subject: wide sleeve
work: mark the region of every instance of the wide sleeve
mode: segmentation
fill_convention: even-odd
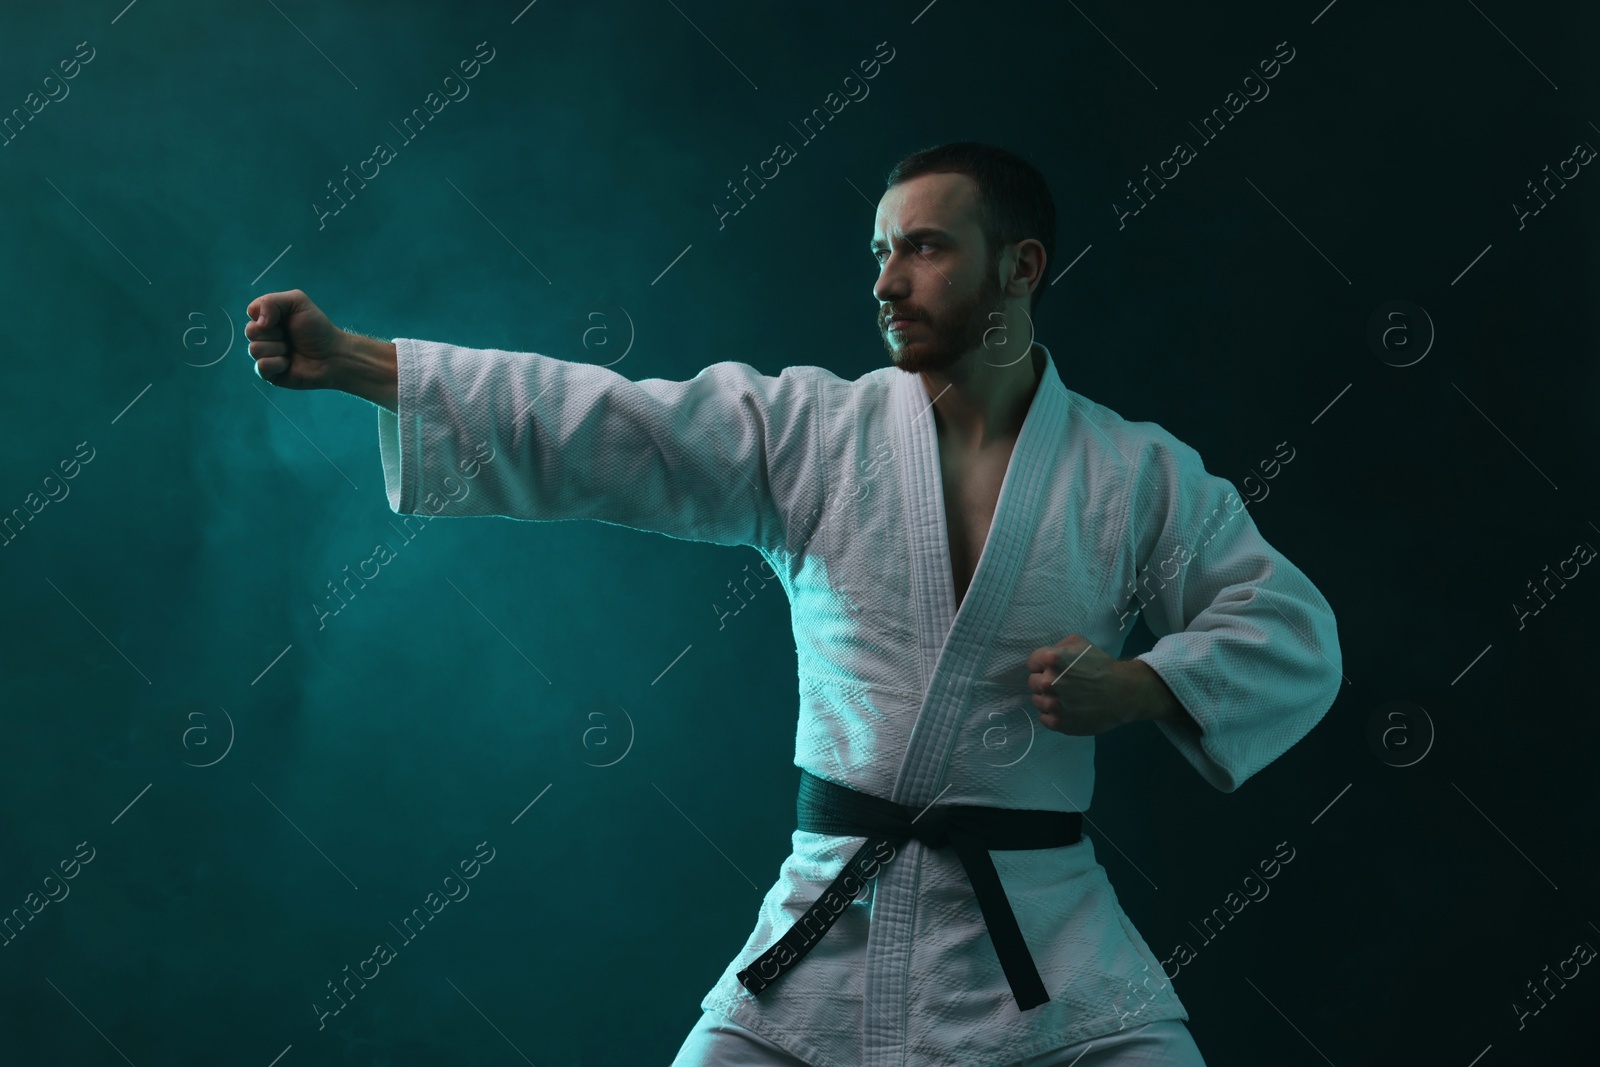
[[[397,338],[397,413],[380,408],[378,440],[390,508],[402,515],[499,516],[529,520],[590,519],[693,541],[781,548],[786,540],[786,517],[811,506],[820,493],[811,397],[815,368],[788,368],[774,378],[738,362],[710,364],[689,381],[631,380],[608,368],[545,356]]]
[[[1144,424],[1150,434],[1140,453],[1129,496],[1128,532],[1136,570],[1136,594],[1156,643],[1138,657],[1159,675],[1201,729],[1162,721],[1157,726],[1210,784],[1229,793],[1304,737],[1333,704],[1343,677],[1341,654],[1332,607],[1306,575],[1265,540],[1231,482],[1206,471],[1198,452],[1152,422]]]

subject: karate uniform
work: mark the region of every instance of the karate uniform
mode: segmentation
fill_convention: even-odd
[[[1334,613],[1307,576],[1263,539],[1231,483],[1206,471],[1198,454],[1156,423],[1130,421],[1062,385],[1049,352],[1002,484],[990,533],[957,611],[934,415],[919,376],[889,365],[847,381],[820,367],[794,365],[771,377],[739,362],[715,362],[687,381],[630,380],[610,369],[542,356],[398,338],[398,413],[379,411],[380,449],[389,503],[398,514],[433,513],[597,520],[684,539],[755,547],[789,598],[799,666],[795,765],[828,780],[905,805],[954,804],[1063,811],[1090,810],[1095,741],[1042,727],[1028,687],[1027,655],[1076,632],[1118,657],[1139,611],[1158,640],[1141,658],[1164,680],[1201,729],[1163,722],[1156,726],[1210,785],[1229,793],[1307,734],[1333,703],[1342,675]],[[1070,847],[989,853],[1051,1000],[1023,1013],[1012,996],[961,863],[951,851],[908,841],[801,961],[756,997],[734,976],[784,934],[867,838],[793,831],[792,850],[756,912],[754,931],[701,1003],[818,1067],[1000,1065],[1140,1024],[1189,1016],[1158,961],[1117,902],[1089,829]]]

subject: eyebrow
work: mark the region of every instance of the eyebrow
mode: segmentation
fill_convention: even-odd
[[[944,231],[933,227],[922,227],[907,232],[903,235],[906,239],[915,242],[924,237],[932,236],[947,241],[952,240],[951,235]],[[875,237],[871,240],[869,251],[876,252],[889,246],[884,241]]]

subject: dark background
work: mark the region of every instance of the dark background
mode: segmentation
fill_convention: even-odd
[[[1589,164],[1519,229],[1515,205],[1580,142],[1600,146],[1596,8],[1505,3],[1168,5],[635,3],[136,3],[9,6],[0,22],[0,114],[12,114],[86,40],[95,56],[0,152],[6,308],[0,515],[70,487],[0,546],[4,602],[0,914],[12,914],[80,844],[95,857],[0,952],[0,1061],[81,1064],[666,1064],[749,930],[794,829],[795,658],[785,602],[775,591],[717,629],[714,605],[756,555],[596,523],[434,522],[320,630],[313,605],[398,525],[383,492],[374,407],[344,394],[276,391],[255,376],[242,333],[250,298],[300,287],[346,329],[612,363],[627,377],[687,378],[712,361],[823,365],[850,379],[884,364],[867,243],[886,171],[904,154],[945,140],[990,140],[1030,157],[1052,182],[1061,227],[1037,326],[1070,389],[1178,434],[1238,486],[1285,441],[1296,453],[1250,506],[1260,530],[1319,585],[1337,610],[1347,686],[1314,732],[1231,796],[1213,790],[1151,725],[1103,735],[1092,815],[1112,884],[1158,956],[1187,940],[1198,952],[1174,981],[1210,1065],[1594,1063],[1599,974],[1589,965],[1535,1016],[1527,984],[1600,936],[1593,662],[1600,580],[1587,567],[1519,628],[1515,605],[1582,542],[1597,546],[1595,252],[1600,181]],[[311,1006],[484,840],[495,858],[324,1030]],[[1296,851],[1270,888],[1207,944],[1194,929],[1282,841]],[[1212,144],[1191,130],[1282,42],[1296,55]],[[495,57],[409,145],[392,129],[486,40]],[[895,58],[808,144],[792,129],[886,40]],[[399,155],[320,230],[313,205],[382,139]],[[1182,139],[1199,155],[1121,229],[1113,205]],[[798,156],[720,230],[714,205],[781,140]],[[1369,323],[1392,301],[1410,302],[1387,346],[1369,344]],[[45,482],[86,441],[75,478]]]

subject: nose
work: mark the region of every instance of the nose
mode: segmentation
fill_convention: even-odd
[[[897,250],[889,254],[882,267],[873,288],[873,296],[882,304],[904,301],[909,294],[909,279],[901,264],[902,258]]]

